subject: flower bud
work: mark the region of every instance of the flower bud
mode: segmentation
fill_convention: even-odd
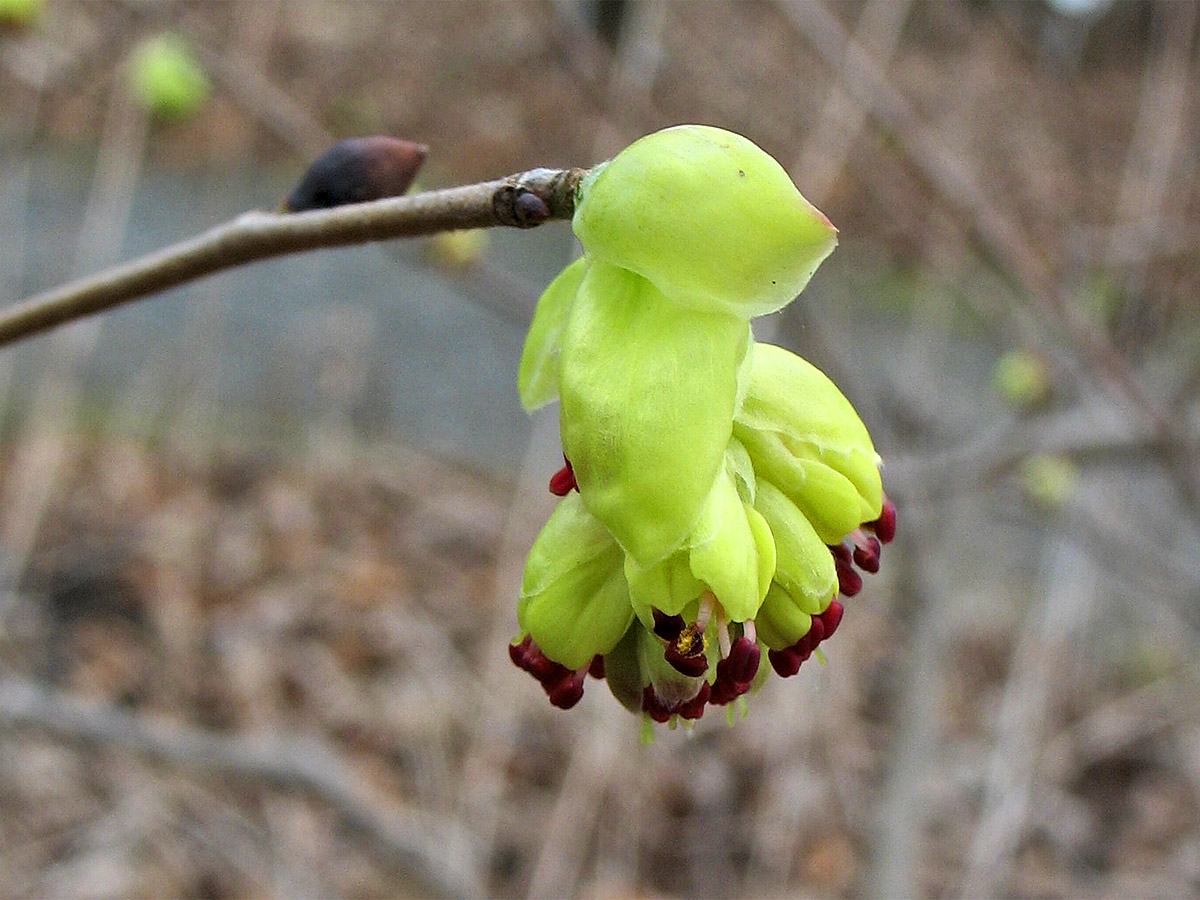
[[[819,369],[796,355],[772,344],[757,344],[746,395],[732,432],[746,447],[758,478],[772,482],[800,508],[825,544],[836,544],[861,524],[879,518],[882,507],[882,485],[879,470],[880,461],[865,427],[850,403]]]

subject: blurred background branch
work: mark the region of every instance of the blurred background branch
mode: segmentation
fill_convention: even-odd
[[[761,330],[818,362],[856,403],[875,437],[902,524],[879,577],[851,603],[828,662],[765,690],[747,720],[636,746],[636,724],[593,689],[571,716],[556,715],[507,660],[523,554],[550,504],[544,481],[561,463],[553,413],[527,421],[512,387],[523,331],[537,294],[574,251],[568,228],[450,232],[432,238],[261,261],[5,349],[0,365],[0,706],[0,863],[13,896],[107,895],[421,895],[443,861],[462,867],[445,891],[503,896],[1189,896],[1200,890],[1198,443],[1200,436],[1200,147],[1196,4],[1165,2],[620,2],[79,2],[60,0],[0,33],[0,298],[9,321],[23,298],[220,227],[247,208],[272,209],[316,154],[350,134],[395,134],[430,146],[421,191],[545,165],[592,164],[659,126],[699,120],[743,132],[778,158],[840,229],[841,244],[802,298]],[[166,107],[134,89],[135,60],[166,34],[185,59]],[[252,222],[331,221],[356,211],[251,217]],[[433,848],[423,830],[431,820],[463,838]]]

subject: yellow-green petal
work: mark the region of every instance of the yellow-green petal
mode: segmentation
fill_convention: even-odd
[[[538,300],[521,355],[518,373],[518,392],[525,410],[532,411],[556,399],[558,394],[559,359],[562,331],[583,275],[585,259],[581,257],[566,267],[549,285]]]
[[[685,310],[667,300],[652,284],[634,273],[599,261],[589,261],[563,332],[560,359],[560,434],[587,508],[608,527],[622,547],[642,566],[651,566],[677,549],[692,530],[723,461],[732,428],[739,368],[750,336],[744,322],[732,316]]]
[[[800,611],[810,615],[822,612],[837,586],[836,568],[830,550],[803,512],[775,485],[760,478],[756,496],[756,508],[766,520],[774,537],[776,551],[774,585],[785,591]],[[782,646],[788,646],[803,635],[802,631]]]
[[[705,508],[689,541],[689,559],[692,573],[711,590],[721,604],[729,621],[741,622],[754,617],[764,597],[776,566],[775,547],[770,528],[757,511],[743,502],[738,494],[732,474],[728,470],[717,477]]]
[[[536,538],[527,558],[518,605],[518,622],[549,659],[573,669],[587,665],[596,654],[606,654],[616,646],[632,621],[633,613],[622,565],[623,553],[604,527],[584,509],[578,494],[570,494],[560,502]]]

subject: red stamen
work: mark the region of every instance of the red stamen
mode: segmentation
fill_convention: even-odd
[[[894,538],[897,525],[897,514],[895,504],[885,495],[880,517],[874,522],[870,524],[880,541],[885,544],[891,542]]]
[[[570,709],[582,698],[584,691],[584,679],[583,672],[568,672],[567,675],[551,687],[547,685],[547,691],[551,704],[560,709]]]
[[[692,699],[677,706],[676,713],[683,718],[691,720],[699,719],[703,714],[705,706],[709,701],[711,690],[708,682],[703,682],[696,696]]]
[[[565,465],[552,476],[549,483],[549,489],[552,494],[561,497],[566,495],[572,490],[579,490],[576,482],[571,463],[564,457]]]
[[[876,536],[863,535],[858,536],[856,532],[853,560],[862,570],[873,574],[878,572],[880,567],[881,543]]]
[[[825,611],[821,613],[817,620],[821,622],[823,626],[823,636],[822,640],[826,640],[834,634],[838,627],[843,617],[844,609],[843,605],[835,599],[831,601],[829,605]]]

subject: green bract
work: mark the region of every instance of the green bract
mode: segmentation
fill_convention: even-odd
[[[836,228],[802,196],[779,163],[744,137],[716,128],[687,124],[655,133],[638,140],[582,180],[573,226],[588,256],[640,273],[676,302],[699,310],[731,312],[746,318],[780,309],[799,293],[836,244]]]

